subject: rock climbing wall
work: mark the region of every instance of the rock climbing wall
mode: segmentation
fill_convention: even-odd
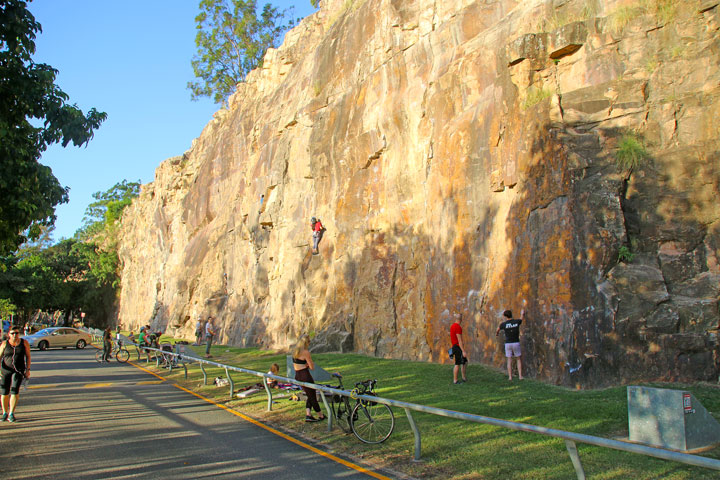
[[[267,52],[262,69],[253,71],[184,155],[164,161],[123,218],[121,323],[134,326],[149,323],[192,338],[196,316],[216,315],[221,326],[220,342],[285,349],[302,333],[311,332],[315,351],[355,351],[375,356],[445,362],[452,311],[462,312],[471,361],[503,366],[502,342],[494,334],[503,309],[528,310],[522,338],[527,374],[562,385],[595,386],[637,379],[715,379],[720,291],[720,195],[720,49],[718,1],[405,0],[325,0],[320,9],[288,33],[281,48]],[[310,216],[318,216],[326,228],[318,256],[311,255]]]

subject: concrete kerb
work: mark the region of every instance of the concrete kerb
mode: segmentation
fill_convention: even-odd
[[[148,347],[142,347],[165,354],[174,355],[200,364],[207,386],[207,376],[204,369],[205,364],[224,369],[230,385],[230,398],[233,393],[233,383],[229,372],[232,371],[262,377],[268,399],[268,411],[272,410],[272,391],[267,385],[267,378],[283,382],[306,387],[319,391],[328,414],[328,431],[333,427],[333,410],[326,400],[325,393],[369,401],[403,409],[407,416],[414,435],[415,445],[414,460],[420,460],[421,434],[410,411],[416,411],[451,418],[564,439],[567,450],[579,480],[584,480],[585,476],[576,445],[580,443],[618,450],[720,471],[720,460],[616,440],[504,420],[478,415],[404,402],[375,396],[359,395],[354,392],[301,381],[281,376],[223,364],[191,355],[166,352]]]

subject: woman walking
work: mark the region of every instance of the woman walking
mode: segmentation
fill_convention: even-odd
[[[109,325],[105,330],[103,336],[103,358],[102,356],[104,362],[109,362],[111,357],[112,347],[111,329]]]
[[[1,376],[0,385],[0,398],[2,406],[2,421],[16,422],[14,414],[18,399],[19,390],[24,378],[30,378],[30,368],[31,362],[30,347],[27,341],[20,337],[20,328],[16,326],[10,328],[8,339],[0,344],[0,372]]]
[[[315,367],[310,353],[308,349],[310,339],[308,335],[304,335],[299,340],[293,352],[293,366],[295,370],[295,379],[307,383],[315,383],[310,371]],[[315,422],[325,420],[325,415],[321,413],[319,419],[312,416],[311,408],[316,412],[320,413],[321,411],[316,395],[316,390],[309,387],[301,387],[307,396],[306,407],[306,422]]]

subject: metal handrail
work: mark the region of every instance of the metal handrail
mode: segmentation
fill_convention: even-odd
[[[233,371],[261,377],[268,397],[268,411],[272,410],[272,393],[267,383],[268,378],[309,388],[319,391],[328,414],[328,431],[332,428],[333,412],[326,400],[325,393],[369,401],[403,409],[407,415],[415,440],[414,460],[420,460],[421,439],[420,432],[410,411],[416,411],[451,418],[564,439],[570,457],[579,480],[584,480],[585,476],[576,446],[576,442],[654,457],[709,469],[720,470],[720,460],[622,441],[528,424],[411,403],[375,396],[361,395],[349,390],[343,390],[318,384],[304,382],[281,376],[223,364],[198,357],[169,352],[149,347],[143,347],[133,344],[137,347],[177,356],[182,360],[196,362],[200,364],[207,385],[207,379],[204,364],[224,369],[229,381],[231,399],[233,394],[233,383],[228,371]]]

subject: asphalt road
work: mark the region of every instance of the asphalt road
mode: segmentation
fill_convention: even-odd
[[[130,365],[96,363],[94,358],[95,348],[32,352],[32,378],[28,389],[21,392],[16,414],[18,423],[0,423],[0,471],[3,479],[120,479],[131,478],[174,479],[230,478],[237,479],[352,479],[387,478],[374,473],[364,473],[295,444]]]

